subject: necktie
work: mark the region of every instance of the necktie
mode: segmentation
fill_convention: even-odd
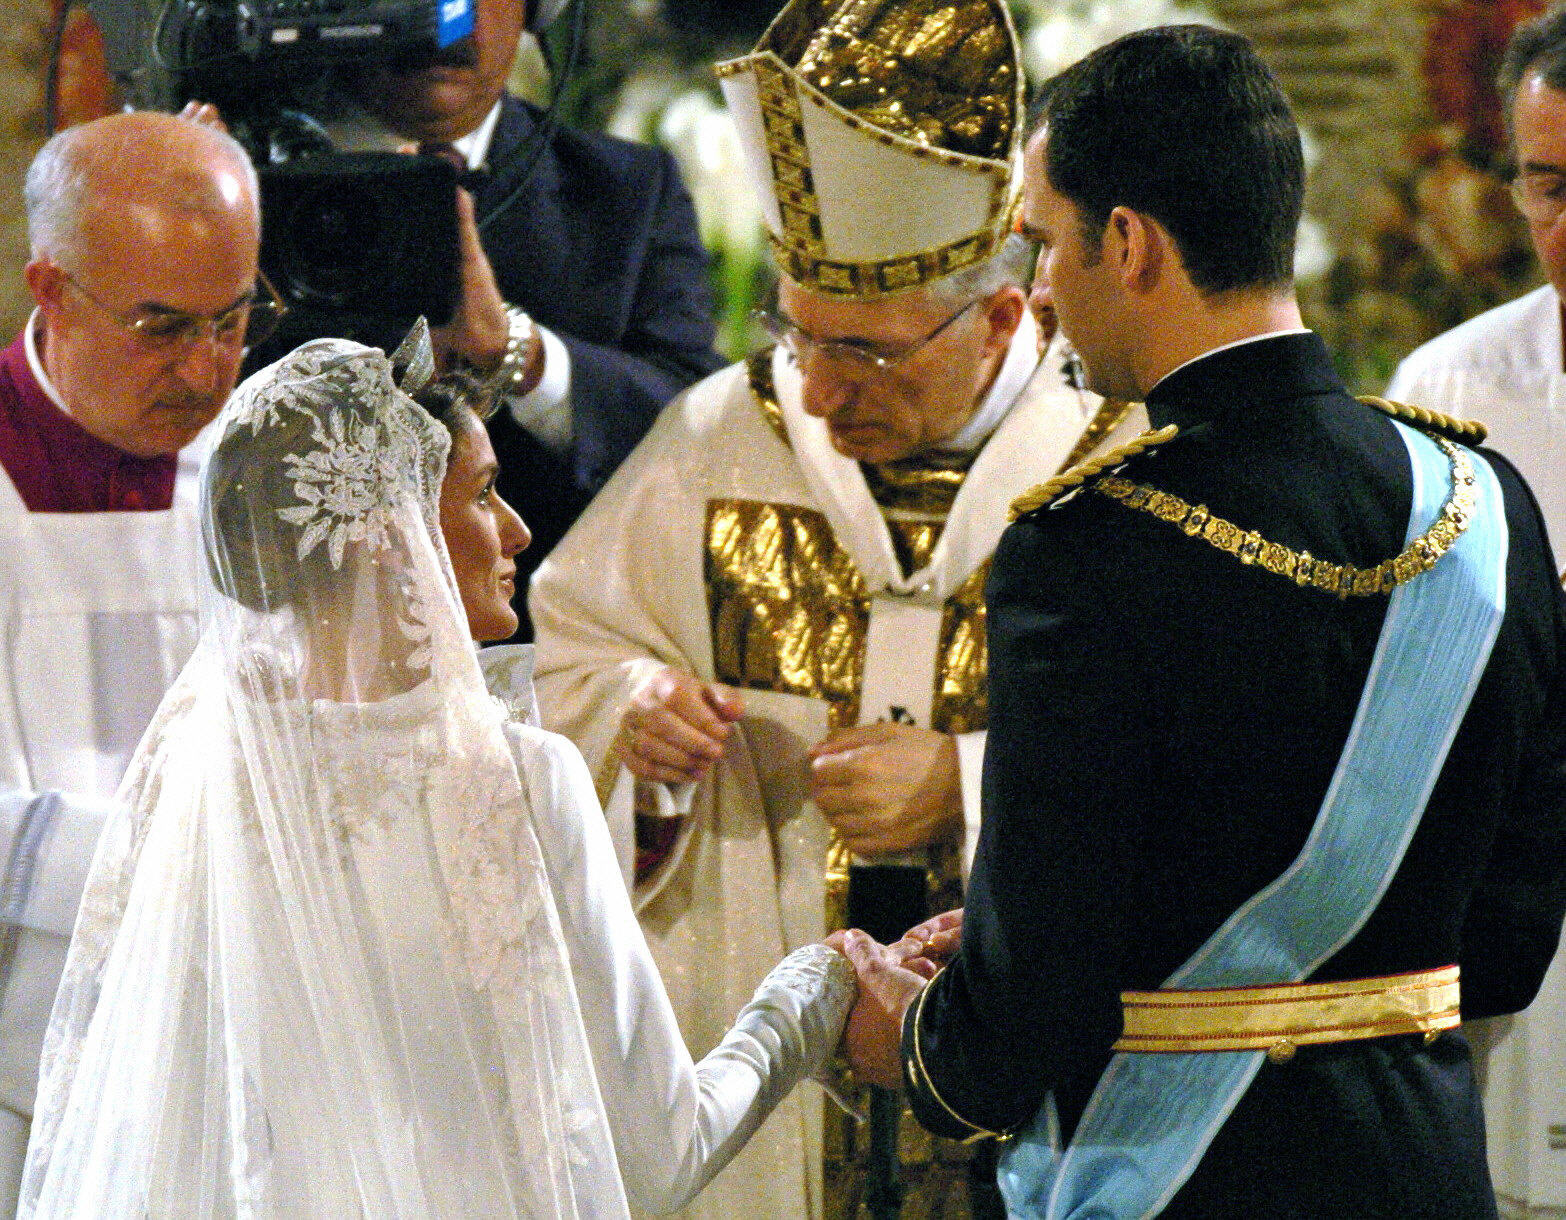
[[[435,157],[448,163],[457,171],[457,183],[476,194],[486,179],[486,174],[482,169],[476,170],[470,169],[466,157],[452,142],[433,141],[419,143],[416,150],[420,155]]]

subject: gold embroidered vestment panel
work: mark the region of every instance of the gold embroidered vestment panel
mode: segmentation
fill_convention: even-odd
[[[734,498],[707,502],[704,570],[716,679],[732,686],[806,696],[826,702],[832,729],[851,727],[859,720],[871,607],[870,590],[822,511],[803,505]],[[886,525],[905,576],[929,565],[972,455],[925,455],[913,461],[863,469],[869,491]],[[983,590],[989,566],[987,560],[944,602],[935,660],[930,729],[950,733],[983,730],[987,720],[987,655]],[[966,1182],[972,1149],[925,1134],[905,1109],[898,1138],[908,1213],[944,1220],[969,1216]],[[828,1105],[825,1129],[826,1220],[857,1220],[865,1183],[868,1134]],[[942,841],[926,849],[930,910],[947,910],[961,903],[961,865],[956,843]],[[850,855],[835,834],[826,861],[827,925],[843,927]],[[784,445],[789,437],[773,387],[770,350],[750,361],[751,386],[756,404]]]
[[[714,499],[708,502],[705,532],[705,579],[716,679],[729,685],[819,698],[829,704],[829,722],[834,729],[853,726],[858,720],[871,595],[851,557],[839,544],[824,513],[806,506],[741,499]],[[971,455],[924,455],[912,461],[864,468],[867,485],[888,526],[905,574],[928,565],[971,460]],[[983,594],[988,559],[945,602],[935,665],[931,728],[948,734],[983,730],[987,716],[987,654]],[[790,443],[772,377],[771,348],[750,358],[748,372],[754,402],[781,442]]]
[[[740,499],[713,499],[707,506],[705,537],[705,577],[716,680],[738,687],[801,695],[826,701],[832,728],[849,727],[857,722],[870,610],[870,596],[853,561],[836,540],[825,516],[813,508]],[[975,572],[944,605],[937,659],[931,729],[955,733],[985,728],[987,658],[982,591],[987,564]],[[893,522],[899,550],[911,555],[932,546],[939,530],[927,522]]]

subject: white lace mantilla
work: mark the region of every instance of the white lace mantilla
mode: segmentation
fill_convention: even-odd
[[[365,407],[399,395],[388,364],[355,358],[327,340],[305,346],[284,359],[274,380],[246,382],[266,389],[242,394],[228,412],[229,428],[248,427],[255,436],[266,426],[281,426],[286,411],[307,419],[312,448],[283,458],[299,503],[274,510],[281,519],[301,528],[296,557],[303,561],[324,541],[334,570],[340,567],[348,543],[364,543],[379,550],[386,548],[396,500],[410,492],[422,503],[429,503],[431,489],[438,489],[449,446],[449,435],[422,410],[367,412]]]

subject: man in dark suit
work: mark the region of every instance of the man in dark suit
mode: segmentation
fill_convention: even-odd
[[[505,93],[505,84],[528,13],[523,0],[476,0],[474,33],[423,64],[390,66],[363,75],[356,90],[360,103],[397,136],[461,157],[472,170],[487,169],[473,199],[460,200],[463,246],[463,295],[451,323],[436,334],[437,346],[495,378],[504,403],[489,424],[500,467],[499,491],[525,518],[535,541],[518,559],[520,587],[677,391],[724,364],[714,351],[706,252],[700,243],[693,209],[673,159],[664,151],[562,126],[538,145],[542,111]],[[532,638],[525,607],[519,598],[520,639]]]
[[[1242,38],[1191,25],[1132,34],[1087,58],[1057,81],[1026,162],[1025,229],[1041,243],[1035,305],[1054,308],[1099,394],[1145,399],[1157,442],[1081,479],[1075,495],[1027,497],[996,553],[988,593],[991,705],[981,833],[958,951],[931,984],[903,967],[927,929],[887,951],[851,932],[845,947],[861,969],[861,1000],[848,1034],[853,1061],[871,1079],[905,1082],[920,1120],[939,1133],[1021,1133],[1001,1169],[1016,1214],[1171,1215],[1198,1217],[1493,1217],[1497,1212],[1484,1158],[1483,1120],[1456,1014],[1478,1017],[1526,1007],[1551,959],[1566,908],[1566,615],[1534,497],[1508,462],[1491,452],[1449,456],[1345,391],[1320,340],[1301,326],[1290,277],[1304,179],[1297,131],[1278,86]],[[1284,890],[1318,860],[1329,810],[1361,810],[1328,877],[1357,873],[1401,801],[1407,834],[1358,908],[1309,889],[1276,931],[1291,940],[1325,911],[1342,926],[1294,975],[1245,974],[1249,985],[1185,981],[1219,942],[1262,918],[1254,896]],[[1335,785],[1341,759],[1366,760],[1364,741],[1414,718],[1405,709],[1456,671],[1430,620],[1405,621],[1401,608],[1470,562],[1469,530],[1506,540],[1482,566],[1505,597],[1493,648],[1462,632],[1475,686],[1454,685],[1446,721],[1457,733],[1428,747],[1429,798],[1405,755],[1358,767]],[[1391,685],[1391,706],[1351,732],[1369,673],[1390,674],[1377,652],[1412,642],[1415,664]],[[1116,1126],[1117,1095],[1157,1063],[1187,1065]],[[1187,1080],[1236,1065],[1248,1073],[1222,1104]],[[1480,517],[1463,510],[1463,461],[1480,470]],[[1194,1152],[1163,1165],[1158,1142],[1190,1138]],[[1432,496],[1459,529],[1444,532],[1418,507]],[[1474,440],[1455,420],[1423,418],[1426,431]],[[1413,472],[1423,453],[1437,472],[1416,502]],[[1065,1159],[1048,1152],[1053,1117]]]

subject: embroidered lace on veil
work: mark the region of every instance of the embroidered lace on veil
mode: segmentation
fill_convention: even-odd
[[[486,694],[439,533],[436,511],[447,434],[395,386],[391,362],[378,351],[335,340],[311,343],[246,381],[227,406],[204,478],[202,515],[210,581],[200,647],[142,742],[94,864],[46,1043],[21,1216],[617,1216],[626,1209],[561,936],[499,705]]]

